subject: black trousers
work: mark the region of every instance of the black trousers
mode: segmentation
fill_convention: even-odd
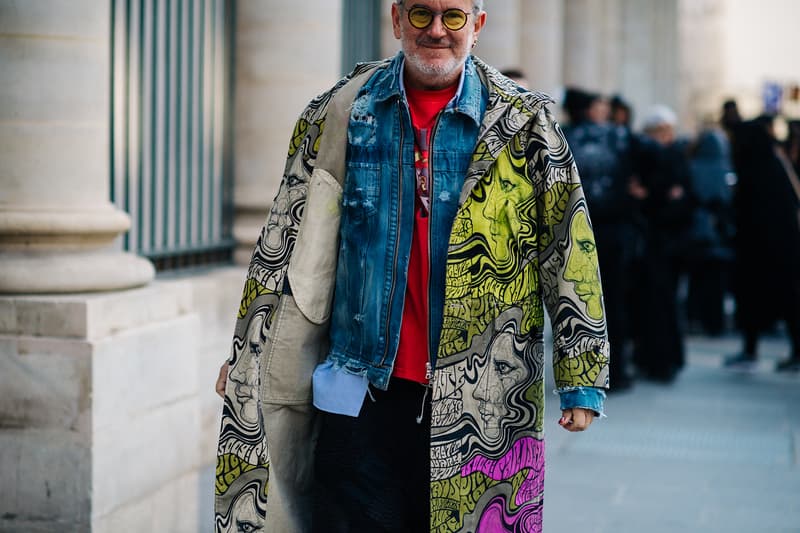
[[[378,533],[382,532],[423,533],[429,531],[430,423],[430,399],[423,385],[402,379],[392,379],[387,391],[373,390],[374,401],[367,397],[358,418],[321,412],[320,432],[315,454],[314,501],[312,521],[314,533]],[[416,419],[422,411],[423,417],[419,424]]]

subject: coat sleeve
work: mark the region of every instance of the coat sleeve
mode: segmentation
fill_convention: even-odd
[[[547,108],[543,107],[536,116],[532,144],[529,148],[529,169],[533,174],[537,197],[537,214],[539,230],[538,256],[542,295],[552,324],[553,334],[553,368],[556,385],[560,390],[570,390],[579,387],[608,387],[608,374],[609,350],[602,290],[596,247],[591,221],[575,163],[562,132]]]

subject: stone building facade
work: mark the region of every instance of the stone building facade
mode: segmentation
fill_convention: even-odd
[[[235,12],[230,151],[233,263],[157,274],[148,258],[126,247],[122,238],[143,207],[123,209],[112,201],[112,123],[117,110],[111,99],[114,9],[125,3],[101,0],[39,1],[0,0],[0,283],[0,531],[209,531],[215,442],[221,405],[212,388],[220,364],[225,358],[244,279],[244,266],[279,181],[292,124],[305,103],[341,76],[342,20],[359,15],[350,2],[307,0],[301,10],[295,2],[276,0],[185,0],[168,6],[223,5]],[[490,17],[475,53],[499,67],[522,67],[536,88],[555,94],[567,84],[626,95],[639,110],[657,102],[674,106],[687,126],[701,113],[716,109],[725,91],[724,0],[488,0]],[[383,11],[379,56],[396,51],[388,14],[391,0],[363,0],[379,2]]]

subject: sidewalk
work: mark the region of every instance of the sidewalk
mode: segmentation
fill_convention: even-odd
[[[747,375],[721,369],[722,358],[740,349],[739,339],[694,337],[687,341],[688,364],[671,386],[640,382],[630,391],[610,395],[606,405],[607,419],[596,421],[587,433],[571,434],[558,427],[557,398],[548,396],[548,413],[546,417],[547,466],[544,531],[548,533],[722,533],[800,533],[800,375],[778,375],[773,370],[775,362],[787,355],[789,343],[778,337],[763,340],[759,346],[761,363],[756,371]]]

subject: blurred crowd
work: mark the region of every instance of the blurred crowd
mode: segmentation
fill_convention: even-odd
[[[742,351],[726,359],[725,366],[744,370],[756,364],[758,336],[782,324],[791,339],[791,354],[777,365],[777,371],[800,371],[800,120],[788,121],[788,137],[779,139],[775,136],[774,116],[764,115],[744,121],[734,101],[725,102],[718,117],[708,118],[693,137],[678,136],[677,114],[665,106],[655,106],[642,116],[640,131],[633,130],[633,108],[621,96],[609,96],[569,87],[564,95],[563,107],[568,119],[563,127],[582,180],[592,219],[600,262],[612,355],[611,364],[611,390],[626,389],[637,378],[670,383],[684,366],[684,335],[686,330],[715,336],[735,328],[743,335]]]

